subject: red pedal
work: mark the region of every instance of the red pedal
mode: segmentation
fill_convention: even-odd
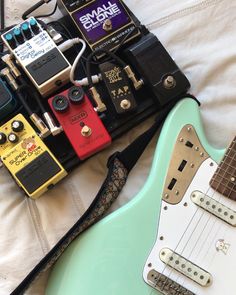
[[[105,147],[111,143],[111,138],[109,134],[105,128],[102,122],[95,111],[90,101],[86,95],[81,87],[75,87],[75,86],[55,96],[50,98],[48,102],[54,114],[64,130],[65,133],[72,145],[79,158],[82,160],[88,157],[101,150]]]

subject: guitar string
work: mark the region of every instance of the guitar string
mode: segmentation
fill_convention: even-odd
[[[212,246],[215,242],[215,240],[218,235],[224,224],[222,223],[220,223],[219,227],[210,243],[209,249],[211,249]],[[216,218],[211,227],[210,231],[211,233],[213,229],[216,223],[217,223],[220,221],[219,218]],[[203,244],[202,244],[195,260],[198,258],[199,258],[200,252],[201,252],[203,248]],[[225,189],[223,192],[223,194],[220,194],[220,200],[225,194],[227,188],[228,190],[228,187],[225,187]],[[229,199],[230,199],[230,196],[233,190],[230,190],[226,197]],[[205,254],[203,258],[202,257],[203,262],[205,260],[207,255],[209,252],[209,250],[205,253]],[[210,261],[209,265],[212,263],[216,255],[216,253],[215,253]],[[233,177],[235,175],[236,171],[236,167],[233,167],[234,171],[232,173]],[[235,152],[234,157],[230,157],[233,161],[235,160],[236,150],[232,150]],[[225,238],[226,233],[228,232],[229,228],[227,228],[227,230],[224,234],[223,238]],[[229,158],[226,152],[226,161],[228,157]],[[228,180],[228,184],[229,183],[232,181]],[[231,206],[228,206],[232,211],[233,209],[229,207]],[[233,141],[233,145],[235,142],[236,141]],[[187,279],[184,279],[184,283],[186,280]],[[226,169],[226,173],[228,173],[227,171]],[[211,217],[211,216],[212,215],[208,216]]]
[[[187,226],[187,227],[181,236],[180,239],[177,244],[174,250],[171,251],[175,252],[177,252],[176,251],[184,237],[189,228],[193,221],[196,215],[199,210],[199,207],[197,207],[194,214],[193,215],[190,221]],[[163,269],[162,272],[160,272],[157,278],[157,282],[154,286],[154,288],[156,288],[159,280],[160,278],[164,273],[168,266],[168,262],[171,260],[169,258],[169,261],[165,264]],[[171,268],[169,273],[168,276],[166,274],[166,278],[163,286],[162,289],[164,289],[168,280],[170,277],[173,271],[173,268]],[[189,239],[190,239],[194,232],[197,225],[196,225],[194,229],[191,234]],[[204,198],[207,194],[210,188],[209,186],[204,196]],[[154,290],[152,290],[150,294],[152,294]],[[188,244],[188,241],[187,242]]]
[[[205,225],[198,238],[198,239],[193,247],[187,260],[191,261],[191,256],[197,244],[200,239],[202,234],[205,230],[212,216],[210,212],[204,211],[202,212],[206,213],[210,214],[209,215],[208,219]],[[219,169],[220,171],[221,169],[219,167],[224,165],[228,158],[227,154],[226,152],[225,157],[218,167]],[[215,224],[219,221],[218,217],[216,217],[210,230],[207,234],[211,233],[212,230]],[[221,199],[225,194],[227,188],[225,188],[222,194],[220,192],[218,201],[219,203]],[[214,240],[220,230],[223,225],[222,222],[219,226],[217,231],[215,235],[214,236]],[[213,197],[219,188],[219,187],[221,183],[220,182],[214,191],[211,197]],[[230,163],[235,160],[236,152],[236,150],[232,159],[231,157]],[[230,199],[230,196],[232,192],[232,190],[229,190],[231,191],[227,194],[226,198]],[[202,243],[199,253],[201,252],[203,247],[205,243]],[[209,253],[209,249],[205,254],[204,258]],[[228,173],[227,169],[226,169],[223,176]],[[236,170],[235,166],[234,169],[233,175],[235,174]],[[231,182],[229,177],[228,184]],[[186,279],[186,277],[184,280],[185,283]],[[198,256],[194,259],[196,260]],[[233,140],[232,145],[234,142]],[[229,150],[228,148],[227,152]],[[218,169],[217,170],[218,172]],[[207,207],[208,209],[208,206]],[[212,243],[211,244],[212,246]],[[178,279],[177,280],[178,282]]]
[[[216,237],[223,226],[223,223],[218,229],[218,230],[214,238],[216,238]],[[228,227],[226,232],[224,232],[223,239],[223,241],[226,235],[229,230],[229,229]],[[212,258],[210,262],[210,264],[212,263],[216,255],[216,251]],[[234,167],[233,178],[235,178],[236,172],[236,167]],[[228,199],[229,197],[234,190],[230,190],[228,195]],[[214,240],[212,240],[211,244],[210,248],[214,242]],[[233,149],[233,150],[235,153],[236,155],[236,150]],[[235,180],[234,182],[234,187],[235,185]],[[206,257],[207,252],[205,255]],[[236,141],[233,142],[236,143]],[[233,201],[235,201],[234,199]]]
[[[162,273],[164,272],[166,267],[163,269]],[[197,213],[198,210],[197,209],[194,215]],[[165,281],[163,288],[165,287],[165,283],[167,283]],[[167,277],[166,281],[168,280],[168,277]],[[210,188],[207,190],[207,193]],[[158,278],[160,278],[161,274],[160,275]],[[191,224],[192,220],[190,221]],[[192,233],[193,234],[194,231],[195,231],[195,228],[194,231]],[[191,237],[189,238],[190,241]],[[176,246],[177,249],[178,245]],[[171,273],[169,274],[170,277]],[[155,285],[156,288],[157,284]],[[184,232],[184,235],[186,231]],[[175,249],[174,252],[175,252]],[[182,239],[182,237],[181,238]],[[188,241],[187,242],[188,243]],[[224,162],[224,161],[223,161]],[[206,194],[205,194],[206,195]],[[198,209],[198,208],[197,208]],[[201,219],[201,218],[200,218]],[[197,224],[198,225],[198,224]],[[196,228],[196,227],[195,227]],[[192,235],[191,236],[192,236]],[[178,243],[179,244],[179,243]],[[166,265],[167,266],[167,265]]]
[[[211,241],[210,245],[210,249],[214,242],[216,237],[220,231],[223,226],[223,223],[219,223],[221,224],[218,229],[213,238]],[[233,190],[234,185],[235,186],[235,182],[231,188],[224,184],[225,188],[225,193],[227,188],[229,191],[227,198],[230,199],[230,196],[232,192],[235,192],[235,190]],[[232,172],[230,172],[229,174],[227,170],[225,170],[221,169],[231,176],[230,174],[232,173],[233,176],[233,178],[236,173],[236,167],[234,167]],[[210,232],[212,231],[217,221],[218,222],[221,220],[218,218],[216,218],[215,221],[212,226]],[[228,185],[230,182],[231,184],[230,177],[226,179],[226,178],[222,177],[228,181]],[[233,160],[234,162],[235,158],[234,160],[235,154],[234,157],[229,157],[227,154],[227,158],[229,158]],[[208,252],[206,252],[202,260],[204,260],[205,259]],[[198,258],[198,254],[199,256],[202,249],[200,249],[197,256]],[[236,211],[229,207],[231,206],[229,205],[226,206],[229,208],[234,211]],[[234,150],[234,151],[236,155],[236,150]],[[223,194],[221,195],[224,195],[224,191]],[[233,199],[232,202],[234,201]],[[235,144],[235,141],[234,142]]]
[[[187,226],[187,227],[180,238],[180,239],[177,244],[174,250],[173,251],[174,253],[180,244],[185,235],[185,234],[188,230],[195,216],[199,210],[199,208],[198,206],[190,221]],[[168,266],[169,265],[165,264],[163,269],[162,272],[160,272],[157,278],[157,282],[154,286],[154,288],[156,288],[158,284],[158,281],[160,278],[164,273]],[[169,273],[168,276],[166,275],[165,274],[166,278],[166,279],[162,288],[163,290],[164,288],[165,287],[167,282],[171,275],[173,270],[173,268],[171,268]],[[154,291],[157,292],[154,290],[152,290],[150,294],[151,295]],[[206,193],[207,195],[207,193],[210,188],[209,188]],[[168,263],[170,261],[169,259]],[[192,233],[193,235],[193,232]]]
[[[225,189],[227,189],[231,191],[231,193],[234,192],[236,192],[236,190],[234,188],[234,183],[230,181],[230,183],[233,185],[231,187],[226,185],[225,183],[224,185]],[[224,181],[228,182],[228,178],[224,177],[221,176],[223,180],[226,180]],[[219,183],[219,181],[215,181],[217,180],[215,178],[211,178],[217,183]],[[223,184],[223,181],[222,182]]]
[[[230,199],[230,196],[232,192],[236,192],[235,191],[234,189],[233,191],[234,183],[232,187],[229,187],[228,184],[231,183],[230,178],[230,177],[227,178],[221,175],[220,177],[224,180],[227,180],[228,183],[224,185],[225,188],[222,194],[223,196],[228,188],[229,191],[228,196],[227,194],[226,198]],[[215,225],[220,219],[217,216],[214,222],[211,227],[210,232],[212,232]],[[197,257],[199,257],[201,251],[202,251],[205,241],[203,241],[201,246],[196,256]],[[225,174],[229,174],[230,175],[227,170],[221,169],[220,170],[225,172]],[[235,167],[233,172],[232,170],[232,175],[234,175],[236,171],[235,172],[236,168]],[[221,225],[217,231],[216,235],[214,237],[217,235],[221,228]],[[208,252],[204,255],[203,261],[206,256]],[[219,199],[219,200],[222,198],[221,193]],[[194,249],[193,249],[191,253],[192,256],[192,253]],[[230,206],[226,206],[229,208],[230,208]],[[210,221],[210,218],[207,220]],[[212,245],[212,242],[209,244]],[[232,158],[233,160],[234,162],[234,158]],[[211,179],[214,179],[214,175],[213,178]],[[205,230],[205,226],[204,229],[202,230]],[[210,212],[209,214],[211,214]],[[236,154],[236,151],[235,152]],[[208,206],[207,207],[208,209]],[[211,215],[210,216],[211,218]]]
[[[175,252],[188,229],[193,220],[193,219],[196,215],[199,209],[199,207],[197,207],[197,208],[187,227],[185,231],[181,237],[177,245],[174,250],[171,251]],[[202,214],[199,219],[193,231],[187,241],[185,245],[183,250],[181,251],[180,255],[182,255],[182,253],[185,249],[187,245],[192,237],[193,234],[199,223],[202,218],[203,214],[204,216],[206,212],[204,211],[203,210]],[[172,267],[171,270],[168,276],[166,276],[166,279],[164,283],[163,288],[165,287],[168,280],[173,272],[174,269]],[[167,265],[170,260],[169,260],[162,271],[158,277],[157,282],[158,280],[164,272],[168,265]],[[204,195],[204,197],[205,197],[210,189],[210,187],[209,187]],[[216,189],[217,190],[219,188],[220,184],[221,183],[219,183]],[[223,159],[222,164],[224,163],[225,159]],[[157,285],[156,283],[155,288]],[[214,195],[215,191],[213,194]]]
[[[182,240],[189,228],[192,223],[193,220],[199,210],[199,207],[197,207],[197,210],[196,208],[195,212],[192,217],[187,227],[180,238],[180,239],[175,248],[173,251],[174,252],[175,252]],[[157,278],[157,282],[154,286],[154,288],[156,288],[158,283],[158,281],[160,278],[164,273],[168,266],[166,263],[162,271],[162,273],[161,271]],[[163,288],[163,290],[167,282],[170,277],[171,274],[173,270],[172,267],[168,276],[166,276],[166,279],[164,283]],[[211,187],[209,187],[206,192],[204,196],[206,196],[210,188]],[[151,294],[155,291],[153,289],[150,294]],[[191,235],[195,232],[193,231]],[[170,261],[169,259],[168,263]]]
[[[220,165],[222,166],[225,162],[227,160],[227,156],[228,156],[226,152],[225,157],[226,158],[224,158]],[[219,187],[221,183],[220,181],[217,186],[215,191],[213,193],[212,198]],[[208,219],[207,223],[204,228],[202,232],[200,234],[200,238],[203,231],[204,231],[207,225],[209,220],[210,220],[211,214]],[[234,163],[235,157],[236,152],[233,157],[232,159],[231,157],[230,165],[233,160]],[[195,248],[195,247],[197,243],[195,243],[195,246],[193,248],[191,253],[190,254],[191,257],[191,254]],[[227,168],[224,172],[224,176],[227,172],[228,174]],[[202,213],[202,215],[199,220],[197,225],[198,225],[203,215]],[[229,147],[227,151],[233,149]],[[172,269],[169,275],[170,278],[171,272],[174,270]],[[229,167],[234,168],[234,169],[236,168],[229,165]],[[184,283],[186,281],[186,277],[183,282]],[[177,283],[178,281],[178,280],[180,276],[180,274],[178,278],[177,279]],[[236,142],[234,141],[231,143],[233,144]],[[216,171],[218,171],[219,167],[219,165],[217,169]],[[199,240],[199,236],[197,241],[198,242]],[[203,213],[207,213],[204,211],[203,211]],[[218,219],[215,219],[215,223],[216,221]],[[165,285],[165,283],[163,287],[164,289]],[[228,195],[231,196],[229,195],[233,192],[231,191],[232,192]],[[189,241],[191,238],[190,236]],[[233,151],[235,151],[234,148]],[[189,258],[186,259],[189,260]],[[221,199],[221,194],[220,197]],[[188,240],[187,243],[189,242]],[[183,249],[182,252],[184,251]],[[184,284],[182,284],[183,285],[184,287]],[[230,183],[230,180],[229,181]],[[208,206],[207,207],[208,209]]]
[[[211,247],[215,241],[216,237],[218,234],[220,230],[223,226],[223,223],[218,229],[217,233],[215,234],[214,238],[211,243]],[[217,253],[216,251],[212,258],[209,264],[210,266],[214,260]],[[223,242],[225,238],[225,237],[229,230],[229,226],[226,231],[224,233],[223,238]],[[234,168],[234,172],[233,177],[236,173],[236,167]],[[229,193],[229,197],[231,195],[232,191],[230,191]],[[206,253],[204,257],[205,257],[207,253]],[[235,152],[236,154],[236,151]]]

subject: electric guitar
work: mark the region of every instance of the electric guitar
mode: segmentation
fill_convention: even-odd
[[[236,240],[236,137],[232,142],[227,150],[217,150],[210,146],[205,137],[202,127],[197,102],[186,98],[178,103],[166,120],[158,142],[154,159],[149,178],[140,192],[126,205],[109,215],[83,234],[71,244],[56,264],[50,277],[46,293],[48,295],[70,295],[74,294],[89,295],[154,295],[158,294],[171,295],[218,295],[223,294],[230,295],[235,294]]]

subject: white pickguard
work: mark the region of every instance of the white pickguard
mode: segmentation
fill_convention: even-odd
[[[236,202],[226,198],[210,188],[209,183],[218,165],[212,159],[207,159],[202,164],[196,174],[181,202],[175,206],[162,201],[157,240],[145,264],[143,276],[146,282],[148,273],[152,268],[165,275],[194,293],[198,295],[231,295],[236,294],[236,278],[235,274],[236,266],[236,228],[233,227],[194,204],[191,200],[190,196],[193,191],[200,191],[220,202],[226,206],[236,211]],[[166,265],[159,259],[160,250],[166,247],[176,252],[205,270],[211,274],[213,280],[211,285],[206,287],[202,287],[195,282]],[[224,240],[222,245],[220,245],[220,240]]]

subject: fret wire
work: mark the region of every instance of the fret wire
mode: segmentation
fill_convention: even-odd
[[[213,181],[219,185],[222,185],[224,190],[229,190],[231,191],[229,192],[236,193],[236,190],[232,188],[227,186],[228,185],[224,185],[220,182],[216,180]],[[221,187],[219,186],[215,188],[213,186],[213,190],[214,189],[222,194],[224,194],[224,192],[225,191],[221,192]]]
[[[229,147],[226,153],[227,156],[228,151],[229,151],[233,150],[231,151],[236,152],[236,148],[235,150],[234,147]]]
[[[221,170],[221,167],[224,165],[226,165],[231,168],[235,170],[236,170],[236,167],[234,167],[229,164],[225,162],[222,162],[219,167],[219,170]],[[235,158],[235,160],[236,160],[236,159]]]
[[[229,174],[234,177],[235,176],[236,178],[236,171],[233,171],[232,173],[227,170],[223,169],[223,167],[221,168],[217,171],[216,172],[215,174],[220,175],[218,176],[222,176],[220,174],[221,171],[228,173],[226,174]],[[231,167],[232,169],[236,170],[236,167],[235,169]]]
[[[236,183],[231,181],[230,178],[227,178],[223,176],[214,175],[212,178],[214,181],[218,181],[216,179],[217,177],[227,181],[228,183],[229,185],[229,183],[233,185],[234,187],[236,184]]]
[[[227,173],[227,170],[229,167],[235,169],[235,167],[232,167],[231,164],[232,160],[234,160],[235,154],[236,156],[236,151],[234,146],[236,139],[236,137],[235,137],[231,144],[226,152],[226,153],[223,159],[218,167],[216,172],[215,173],[217,176],[217,171],[220,172],[224,164],[226,165],[226,169],[225,174]],[[221,194],[226,196],[226,192],[229,198],[232,193],[236,193],[236,191],[232,188],[227,187],[227,185],[223,185],[223,192],[222,190]],[[232,159],[231,159],[229,164],[227,164],[224,162],[228,160],[227,159],[228,153],[229,155],[232,150],[233,152],[233,159]],[[216,191],[220,188],[221,182],[219,182],[215,180],[216,183],[218,183],[218,188],[216,187],[215,189]],[[230,179],[229,182],[227,179],[228,184],[230,183]],[[229,193],[226,191],[229,190]],[[230,156],[231,158],[231,155]]]
[[[236,161],[236,158],[234,157],[230,157],[232,156],[228,155],[224,158],[227,159],[233,159],[231,160]]]
[[[236,154],[236,150],[234,153],[230,152],[226,153],[223,159],[224,160],[229,158],[235,160],[236,160],[235,156]]]

